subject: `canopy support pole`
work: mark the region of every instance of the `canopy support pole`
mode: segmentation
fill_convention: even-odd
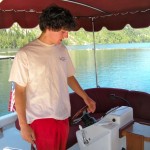
[[[101,87],[98,85],[98,76],[97,69],[96,56],[96,52],[95,39],[95,31],[94,18],[92,18],[92,24],[93,38],[93,45],[94,59],[94,64],[95,72],[96,86],[97,88]]]

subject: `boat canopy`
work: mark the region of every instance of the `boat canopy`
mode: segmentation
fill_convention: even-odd
[[[133,28],[141,28],[150,26],[150,0],[35,0],[37,1],[31,0],[0,0],[0,29],[9,28],[16,22],[23,28],[33,28],[37,26],[38,24],[38,20],[39,16],[44,8],[50,5],[55,4],[62,7],[69,9],[73,15],[76,19],[77,23],[77,27],[76,30],[83,28],[87,31],[93,31],[92,22],[94,23],[94,31],[98,31],[102,29],[102,27],[106,27],[109,30],[121,30],[126,24],[130,24]]]

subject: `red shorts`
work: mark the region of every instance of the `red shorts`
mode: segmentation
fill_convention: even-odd
[[[64,120],[56,120],[51,118],[41,119],[36,120],[30,125],[34,131],[35,133],[36,140],[35,142],[37,149],[38,150],[66,150],[66,146],[68,137],[69,129],[69,124],[68,119]]]

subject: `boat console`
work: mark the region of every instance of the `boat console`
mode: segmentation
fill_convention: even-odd
[[[96,121],[94,119],[93,123],[88,126],[83,126],[79,125],[79,129],[76,133],[76,135],[80,150],[97,150],[101,149],[106,150],[120,150],[121,148],[120,140],[119,135],[119,129],[127,125],[132,122],[133,122],[133,109],[130,107],[126,106],[122,106],[120,107],[116,107],[107,112],[103,117]],[[86,114],[85,111],[82,117],[79,118],[83,121],[82,118]],[[89,115],[87,118],[89,119]]]

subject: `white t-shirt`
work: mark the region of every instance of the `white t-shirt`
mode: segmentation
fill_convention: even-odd
[[[70,58],[67,50],[65,46],[61,44],[57,45],[48,45],[44,43],[37,39],[35,40],[19,50],[14,60],[11,70],[9,81],[13,81],[17,83],[17,84],[21,86],[26,87],[26,112],[27,122],[30,123],[37,119],[44,118],[53,118],[61,120],[68,118],[70,115],[70,105],[69,94],[68,90],[67,77],[73,76],[75,72],[72,62]]]

